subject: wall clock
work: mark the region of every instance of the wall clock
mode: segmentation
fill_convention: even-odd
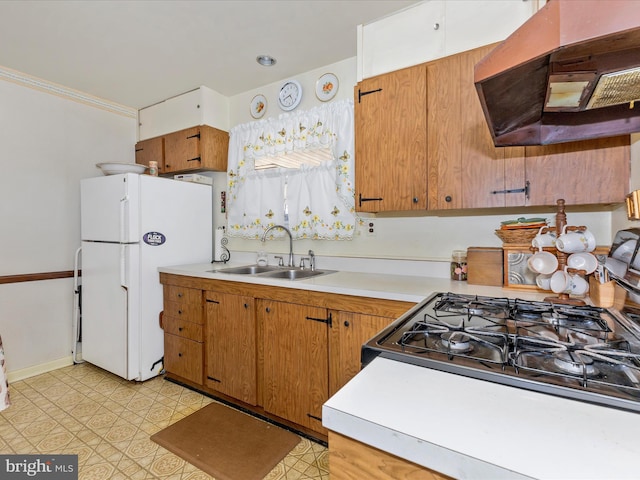
[[[285,111],[290,111],[296,108],[300,103],[302,96],[302,86],[297,80],[289,80],[282,85],[278,97],[278,102],[281,109]]]

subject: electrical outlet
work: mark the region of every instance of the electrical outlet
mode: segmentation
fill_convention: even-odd
[[[376,229],[375,222],[371,219],[367,219],[364,223],[365,230],[366,234],[366,236],[371,237],[375,237],[376,235]]]

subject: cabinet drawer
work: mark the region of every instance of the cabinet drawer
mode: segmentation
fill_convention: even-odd
[[[167,301],[201,305],[202,291],[198,289],[194,289],[170,285],[164,285],[164,300]]]
[[[203,383],[203,344],[178,336],[165,333],[164,338],[164,357],[165,369],[169,372],[199,384]]]
[[[166,317],[164,323],[164,331],[169,334],[180,336],[197,342],[203,342],[203,325],[201,324],[195,323],[181,319],[172,317]]]
[[[200,304],[190,304],[168,301],[164,301],[164,315],[176,319],[180,319],[198,324],[203,324],[202,307]]]

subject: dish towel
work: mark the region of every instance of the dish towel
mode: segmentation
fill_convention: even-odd
[[[10,406],[10,400],[8,388],[8,384],[6,370],[4,353],[1,335],[0,337],[0,411],[4,410]]]

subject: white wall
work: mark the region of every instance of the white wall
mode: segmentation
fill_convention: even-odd
[[[83,178],[102,175],[95,163],[112,161],[134,162],[134,147],[136,136],[136,111],[120,108],[120,114],[92,105],[91,99],[80,94],[85,103],[28,86],[30,82],[14,83],[0,79],[0,161],[2,165],[0,213],[2,232],[0,236],[0,276],[72,270],[75,250],[80,246],[79,180]],[[10,379],[15,379],[25,372],[33,372],[63,363],[71,363],[73,294],[73,279],[61,279],[0,285],[0,327]],[[57,92],[65,92],[64,87],[56,86]]]
[[[441,216],[425,213],[421,216],[373,216],[375,225],[375,236],[368,235],[360,226],[353,241],[302,240],[294,242],[295,254],[303,254],[312,248],[317,255],[345,257],[382,258],[449,262],[451,251],[472,246],[502,246],[501,240],[494,233],[502,221],[522,217],[546,217],[552,225],[555,221],[555,211],[553,207],[532,209],[496,209],[477,212],[472,211],[452,213]],[[337,98],[353,98],[353,88],[356,84],[358,59],[352,58],[294,77],[301,82],[305,92],[299,109],[307,109],[320,104],[313,93],[315,82],[320,75],[328,71],[338,75],[340,82]],[[605,209],[576,209],[568,206],[568,223],[575,225],[587,225],[594,231],[599,245],[609,245],[617,228],[612,226],[612,212],[616,206]],[[250,100],[258,93],[266,95],[269,103],[266,117],[275,116],[281,113],[276,102],[277,93],[282,82],[275,82],[230,98],[229,102],[231,126],[252,121],[249,111]],[[385,25],[377,30],[384,31],[388,42],[393,42],[395,33],[406,37],[408,32],[400,32],[404,28],[415,28],[412,21],[402,22],[411,11],[426,9],[428,5],[420,5],[382,19],[378,22]],[[241,252],[254,252],[263,249],[258,241],[230,238],[229,249]],[[267,244],[266,249],[269,253],[281,253],[288,249],[288,242],[277,241]],[[502,1],[472,2],[492,5],[493,10],[489,8],[491,22],[503,22],[495,17],[495,10]],[[534,12],[542,2],[533,1],[529,4],[519,8],[520,14]],[[450,23],[459,27],[461,20],[453,21],[452,15],[461,16],[459,7],[449,9]]]

